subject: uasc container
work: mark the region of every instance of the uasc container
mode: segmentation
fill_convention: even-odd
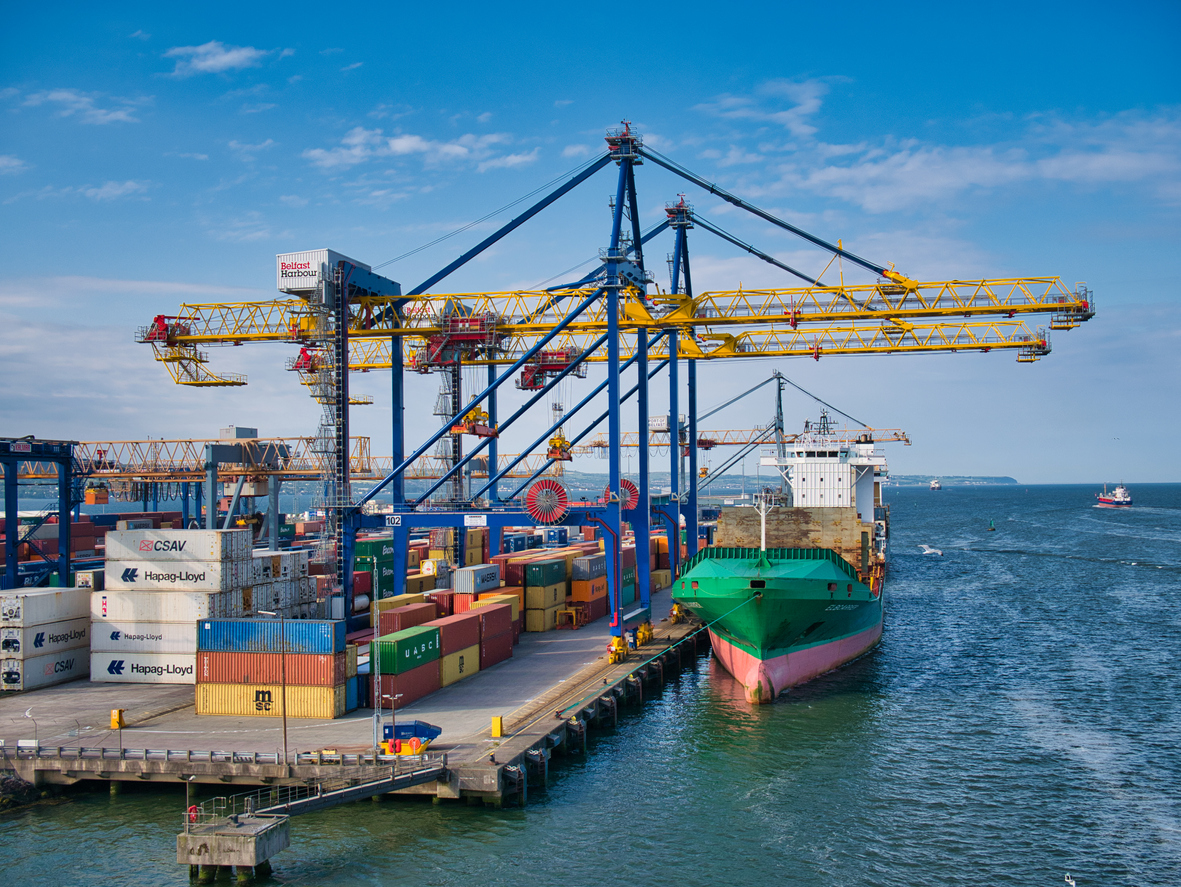
[[[371,645],[371,670],[375,673],[386,674],[401,674],[438,659],[440,655],[440,640],[438,627],[423,625],[377,638]]]

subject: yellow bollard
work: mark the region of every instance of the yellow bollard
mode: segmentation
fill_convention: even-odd
[[[110,730],[118,730],[123,729],[126,725],[124,718],[124,709],[112,709],[110,713]]]
[[[503,716],[495,716],[491,718],[491,734],[492,738],[501,738],[503,735]]]

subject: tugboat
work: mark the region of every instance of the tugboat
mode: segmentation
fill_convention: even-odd
[[[932,491],[939,491],[943,488],[939,479],[932,479],[928,488]]]
[[[1130,493],[1122,481],[1109,495],[1105,484],[1103,493],[1096,495],[1098,507],[1119,508],[1131,507],[1133,501]]]

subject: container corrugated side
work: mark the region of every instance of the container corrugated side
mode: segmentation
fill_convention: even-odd
[[[493,564],[483,564],[475,566],[465,567],[455,570],[453,578],[453,587],[456,592],[478,594],[499,588],[501,578],[499,565]]]
[[[130,591],[225,591],[251,584],[252,565],[245,561],[210,561],[180,560],[156,562],[135,558],[120,560],[107,560],[105,571],[105,590]]]
[[[433,601],[420,604],[413,604],[389,610],[384,610],[379,613],[379,624],[376,629],[379,636],[388,634],[414,627],[430,622],[438,617],[438,610]]]
[[[440,661],[440,680],[441,686],[448,686],[474,674],[479,671],[480,655],[480,648],[477,644],[443,657]]]
[[[523,589],[522,594],[508,593],[486,593],[481,595],[478,601],[473,604],[473,610],[500,604],[508,604],[511,608],[512,614],[511,619],[516,620],[524,608],[521,602],[523,595]]]
[[[90,617],[83,618],[32,626],[10,626],[0,625],[0,658],[29,658],[51,654],[90,644]]]
[[[480,620],[476,613],[467,612],[435,620],[427,624],[438,628],[440,636],[440,649],[441,655],[449,655],[479,643]]]
[[[525,600],[527,609],[547,609],[565,603],[566,593],[566,586],[564,582],[560,582],[543,587],[531,586],[525,588]]]
[[[381,674],[380,679],[381,708],[402,708],[440,689],[440,670],[438,661],[433,661],[402,673],[393,675]]]
[[[6,591],[0,594],[0,625],[16,626],[29,625],[38,625],[80,618],[89,614],[89,601],[91,590],[87,588],[70,588],[66,589],[36,589],[24,591]]]
[[[374,673],[387,674],[400,674],[438,659],[440,655],[439,627],[431,626],[419,626],[377,638],[371,645],[371,668]]]
[[[304,293],[316,290],[324,274],[331,274],[339,261],[343,260],[366,270],[371,270],[369,266],[330,249],[318,249],[280,254],[276,256],[276,277],[277,287],[281,292]]]
[[[343,652],[345,647],[345,622],[341,620],[212,619],[202,621],[198,626],[198,650],[233,652],[279,652],[320,654]]]
[[[107,533],[105,539],[107,561],[134,561],[160,563],[175,562],[219,562],[245,560],[251,553],[250,530],[211,530],[153,529],[149,530],[114,530]]]
[[[500,635],[483,638],[480,645],[480,669],[483,670],[512,657],[513,643],[513,635],[511,631]]]
[[[255,683],[262,684],[283,683],[306,686],[336,686],[347,681],[347,654],[343,652],[332,654],[221,652],[201,651],[196,654],[196,679],[198,683]]]
[[[274,684],[233,684],[201,683],[195,688],[196,714],[204,715],[282,717],[285,701],[287,718],[334,719],[344,715],[346,708],[346,690],[344,684],[333,687],[297,686]]]
[[[91,650],[90,655],[90,671],[92,683],[105,683],[195,684],[195,654],[147,653],[123,653]]]
[[[241,612],[242,595],[240,589],[236,594],[232,592],[126,592],[106,591],[90,593],[91,619],[95,622],[143,622],[156,623],[175,622],[194,623],[200,619],[239,616]]]
[[[113,622],[109,621],[93,623],[92,650],[116,653],[156,653],[195,654],[197,647],[196,622],[176,622],[164,623],[142,622]]]
[[[0,691],[14,691],[31,690],[86,677],[90,667],[88,647],[79,647],[52,654],[21,659],[11,658],[0,658]]]

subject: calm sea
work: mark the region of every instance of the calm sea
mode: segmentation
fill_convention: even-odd
[[[877,652],[760,708],[749,708],[735,684],[706,658],[609,735],[598,737],[587,759],[559,763],[546,793],[535,791],[527,808],[497,810],[416,801],[364,803],[293,821],[293,848],[275,858],[276,883],[308,885],[635,885],[1064,885],[1178,885],[1181,875],[1181,485],[1138,485],[1133,510],[1097,510],[1090,487],[1032,486],[890,491],[893,531],[886,634]],[[96,792],[0,819],[5,874],[16,884],[154,885],[187,883],[187,871],[172,861],[183,791]]]

